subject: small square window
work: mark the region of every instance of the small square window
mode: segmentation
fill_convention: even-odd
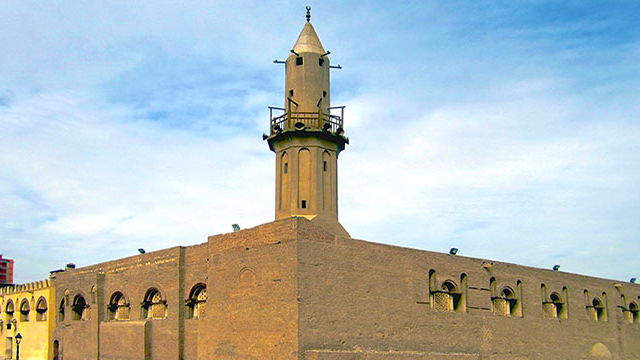
[[[301,200],[301,208],[307,208],[307,201],[305,200]]]
[[[301,57],[297,57],[296,60],[296,65],[302,65],[303,63],[303,58]]]
[[[294,91],[295,90],[291,89],[289,91],[289,95],[291,98],[294,94]]]

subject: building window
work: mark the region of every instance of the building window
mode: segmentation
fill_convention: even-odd
[[[319,66],[323,66],[325,60],[323,59],[325,58],[320,57],[319,60]]]
[[[303,58],[301,57],[296,57],[296,65],[303,65]]]
[[[307,201],[305,200],[301,200],[301,208],[307,208]]]
[[[291,89],[289,91],[289,97],[293,97],[294,95],[294,91],[295,90]]]
[[[459,312],[463,311],[462,301],[462,293],[456,284],[452,280],[448,280],[443,282],[440,288],[433,291],[432,292],[431,296],[433,300],[433,308],[436,310],[450,312]]]
[[[593,321],[606,321],[606,309],[603,303],[600,299],[596,297],[591,302],[587,307],[587,312],[589,313],[590,317]]]
[[[629,305],[629,312],[630,314],[629,319],[632,324],[639,324],[640,322],[640,310],[638,304],[632,301]]]
[[[61,300],[58,311],[58,321],[62,322],[65,321],[65,299]]]
[[[9,323],[13,320],[14,314],[14,305],[12,301],[10,300],[7,304],[5,308],[5,311],[7,323]]]
[[[497,296],[493,297],[493,305],[494,313],[503,316],[508,316],[517,317],[521,316],[521,310],[520,301],[515,291],[508,287],[504,287]]]
[[[120,292],[115,292],[111,297],[109,302],[108,309],[108,320],[128,320],[130,311],[130,305],[123,294]]]
[[[327,160],[323,161],[323,171],[326,172],[328,167],[327,161],[325,161]]]
[[[288,163],[285,162],[284,165],[284,174],[287,174],[288,172]]]
[[[545,313],[546,317],[551,318],[556,318],[567,319],[568,317],[566,305],[562,298],[559,294],[554,292],[550,295],[548,300],[544,302]]]
[[[84,297],[83,296],[78,294],[74,298],[72,306],[73,318],[73,320],[86,320],[87,311],[88,305]]]
[[[153,288],[148,290],[145,296],[144,300],[142,304],[142,317],[149,319],[164,319],[166,316],[166,300],[162,296],[159,290]]]
[[[21,322],[25,322],[29,321],[29,317],[30,309],[29,303],[27,299],[23,299],[21,303],[20,304],[20,310],[19,319]]]
[[[53,360],[61,360],[61,357],[60,344],[58,340],[55,340],[53,343]]]
[[[36,305],[36,321],[46,321],[47,317],[47,309],[48,311],[47,303],[46,299],[44,297],[40,297]]]
[[[203,312],[206,304],[207,298],[206,285],[202,284],[198,284],[192,288],[189,297],[186,301],[187,313],[187,318],[192,319],[198,319]]]

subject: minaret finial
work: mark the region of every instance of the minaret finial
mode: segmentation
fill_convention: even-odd
[[[310,22],[311,15],[310,10],[311,12],[311,8],[310,6],[306,6],[306,21],[309,22]]]

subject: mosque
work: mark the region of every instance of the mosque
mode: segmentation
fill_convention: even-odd
[[[22,343],[45,350],[24,359],[107,360],[437,360],[527,360],[640,359],[640,285],[506,263],[380,244],[352,238],[338,220],[338,157],[350,142],[345,134],[344,107],[330,105],[330,54],[323,46],[308,16],[306,22],[285,63],[284,106],[270,108],[270,132],[263,137],[276,157],[275,221],[255,227],[208,237],[207,241],[195,246],[180,246],[80,268],[71,265],[36,285],[4,288],[0,293],[0,337],[0,358],[15,359],[13,340],[22,330]],[[28,330],[39,321],[50,326],[39,326],[40,335]]]

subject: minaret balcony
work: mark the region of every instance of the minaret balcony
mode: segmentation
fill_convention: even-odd
[[[270,111],[270,136],[284,131],[321,130],[341,136],[344,132],[343,127],[344,106],[330,107],[328,111],[334,110],[339,111],[341,115],[323,113],[322,111],[314,112],[309,112],[287,111],[283,108],[273,107],[269,107]],[[275,116],[273,111],[284,111],[281,115]]]

